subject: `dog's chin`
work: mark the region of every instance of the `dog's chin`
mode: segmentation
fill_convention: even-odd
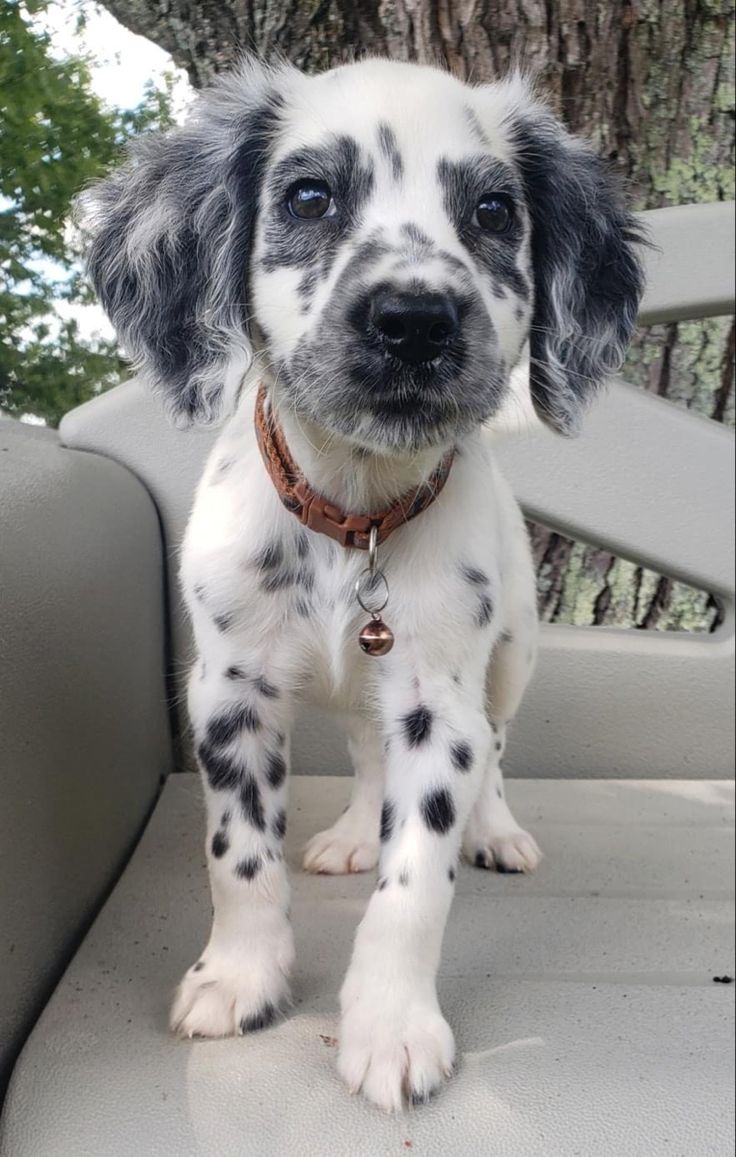
[[[357,383],[354,376],[344,380],[336,375],[310,389],[306,375],[302,374],[297,391],[290,389],[289,374],[281,376],[281,386],[289,396],[290,407],[298,415],[329,433],[345,439],[352,447],[364,452],[399,458],[434,450],[442,451],[458,444],[500,409],[506,387],[497,371],[490,367],[486,378],[448,380],[419,374],[415,382],[407,374],[400,384],[395,379],[368,384]]]

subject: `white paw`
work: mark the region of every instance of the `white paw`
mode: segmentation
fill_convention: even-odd
[[[281,944],[275,952],[264,952],[262,946],[256,951],[220,951],[210,945],[184,976],[177,990],[170,1015],[170,1028],[182,1037],[221,1037],[243,1034],[267,1027],[282,1011],[289,1002],[288,974],[293,958],[293,946],[290,930],[287,937],[281,937]]]
[[[372,870],[379,861],[378,819],[374,822],[364,814],[359,815],[349,808],[331,828],[316,834],[308,843],[304,852],[304,868],[310,873],[345,874]]]
[[[341,999],[343,1011],[339,1038],[338,1071],[352,1093],[359,1092],[385,1112],[398,1112],[407,1104],[420,1104],[429,1100],[453,1070],[455,1051],[453,1035],[434,998],[400,1000],[375,987],[359,992],[352,998],[345,995],[351,986],[347,981]]]
[[[534,871],[542,860],[542,853],[534,838],[527,832],[519,828],[497,833],[487,832],[481,834],[469,827],[463,841],[463,853],[470,863],[485,869],[493,869],[502,873],[529,873]]]

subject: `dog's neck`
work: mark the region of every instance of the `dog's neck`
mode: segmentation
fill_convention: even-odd
[[[447,448],[434,448],[404,456],[390,456],[360,449],[341,436],[326,431],[315,423],[297,417],[285,407],[278,407],[276,413],[291,453],[310,486],[345,512],[353,514],[368,514],[388,506],[429,479],[447,452]]]

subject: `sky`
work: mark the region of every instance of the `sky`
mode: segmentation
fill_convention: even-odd
[[[89,56],[92,61],[92,86],[97,95],[108,104],[122,108],[134,107],[143,98],[145,82],[161,77],[167,70],[177,76],[177,96],[180,109],[185,105],[189,87],[184,72],[175,67],[170,56],[151,42],[128,31],[105,10],[83,0],[57,0],[34,20],[49,33],[54,51],[61,55],[74,53]],[[86,15],[86,25],[81,32],[76,28],[80,9]]]
[[[60,56],[71,54],[86,56],[89,61],[93,91],[108,105],[119,108],[133,108],[143,100],[146,82],[160,80],[167,71],[175,76],[173,112],[176,119],[182,119],[192,92],[184,71],[176,68],[170,56],[151,42],[128,31],[106,11],[85,0],[56,0],[48,9],[34,17],[33,22],[49,34],[54,54]],[[77,319],[82,337],[113,336],[111,327],[99,305],[81,306],[62,301],[57,304],[57,311],[61,317],[73,316]],[[77,29],[80,10],[85,13],[86,23],[82,30]]]

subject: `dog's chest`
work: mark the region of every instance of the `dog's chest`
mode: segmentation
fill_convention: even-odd
[[[300,650],[306,653],[309,676],[303,684],[301,697],[305,700],[348,710],[359,710],[365,697],[365,685],[370,672],[370,660],[360,650],[358,638],[361,627],[369,617],[356,600],[356,582],[367,562],[364,553],[339,548],[314,536],[312,553],[314,579],[308,608],[300,617]]]

